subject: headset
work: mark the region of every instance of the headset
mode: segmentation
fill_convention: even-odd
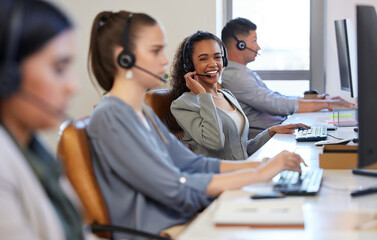
[[[242,50],[246,49],[247,45],[246,44],[243,40],[239,40],[233,33],[231,33],[232,37],[236,40],[237,43],[236,44],[237,49]]]
[[[118,64],[122,67],[126,69],[128,69],[134,66],[135,64],[135,55],[128,50],[127,45],[128,38],[129,32],[129,27],[131,23],[131,20],[133,16],[133,13],[130,13],[126,21],[126,25],[125,23],[122,39],[122,44],[123,48],[122,52],[118,55]]]
[[[117,59],[118,63],[122,68],[129,69],[133,67],[137,68],[142,71],[162,81],[162,82],[166,82],[166,79],[155,74],[135,64],[136,60],[135,55],[131,52],[128,50],[127,45],[129,33],[129,27],[131,23],[131,20],[134,14],[133,13],[129,13],[128,17],[125,24],[122,39],[122,45],[123,49],[121,53],[119,54]]]
[[[9,28],[9,33],[7,38],[5,38],[4,46],[5,46],[4,62],[0,66],[0,99],[8,97],[18,91],[20,87],[21,81],[21,73],[19,65],[16,61],[16,51],[19,44],[22,27],[22,20],[23,6],[17,3],[10,15]],[[4,35],[8,35],[6,33],[5,27],[4,31]]]
[[[236,34],[231,33],[232,37],[236,40],[237,43],[236,44],[237,49],[241,50],[242,51],[246,49],[247,49],[259,55],[260,54],[256,51],[252,49],[247,47],[246,42],[242,40],[240,40],[234,35]]]
[[[187,49],[189,45],[191,42],[193,36],[192,36],[186,40],[182,53],[184,65],[184,69],[186,73],[189,72],[194,72],[195,70],[192,59],[189,59],[187,56]],[[217,40],[217,42],[219,42],[221,46],[223,55],[222,54],[223,67],[227,67],[228,63],[227,53],[226,48],[224,44],[221,40]],[[196,74],[199,75],[201,74]],[[214,38],[213,40],[215,40]],[[205,74],[204,76],[206,76]]]

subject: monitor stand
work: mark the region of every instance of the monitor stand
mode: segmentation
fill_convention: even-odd
[[[354,197],[362,196],[367,195],[373,194],[377,193],[377,186],[372,187],[367,188],[359,190],[358,190],[351,192],[351,196]],[[354,169],[353,168],[352,173],[356,175],[360,175],[372,177],[377,177],[377,171],[366,170],[360,169]]]
[[[353,169],[352,172],[353,174],[358,175],[368,176],[373,177],[377,177],[377,171],[368,170],[360,169]]]

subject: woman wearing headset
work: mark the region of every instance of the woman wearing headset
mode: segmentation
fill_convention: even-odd
[[[264,131],[254,139],[248,140],[249,123],[237,100],[229,90],[217,88],[218,82],[221,76],[223,68],[227,65],[226,49],[221,40],[214,35],[208,32],[199,31],[188,38],[184,40],[178,49],[175,58],[172,69],[172,77],[171,81],[173,97],[177,99],[171,104],[171,110],[177,121],[184,130],[184,141],[193,147],[193,151],[197,154],[202,154],[209,157],[232,160],[241,160],[245,159],[257,150],[271,138],[275,133],[293,133],[295,128],[308,126],[301,124],[295,124],[276,126],[270,128]]]
[[[71,23],[67,17],[55,7],[44,1],[36,1],[2,0],[0,4],[0,164],[0,234],[2,239],[59,239],[83,239],[82,224],[80,215],[68,197],[73,193],[67,181],[62,175],[62,170],[55,157],[48,152],[37,136],[37,131],[54,127],[60,124],[69,99],[76,89],[76,79],[73,73],[72,65],[75,49],[75,39]]]
[[[304,161],[294,153],[284,152],[271,159],[266,165],[256,168],[250,168],[253,164],[246,162],[230,162],[196,155],[175,138],[149,107],[144,104],[144,95],[147,89],[159,86],[168,61],[165,54],[166,40],[162,26],[153,18],[143,13],[115,12],[100,12],[93,22],[89,55],[89,65],[99,85],[109,93],[94,110],[87,131],[92,151],[94,170],[108,207],[112,223],[157,233],[166,228],[187,222],[224,190],[237,189],[250,184],[267,181],[284,169],[300,170],[300,163]],[[121,234],[115,235],[115,239],[121,238]]]

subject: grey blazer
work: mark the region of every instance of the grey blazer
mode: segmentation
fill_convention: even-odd
[[[171,104],[171,111],[178,123],[184,130],[184,141],[193,147],[193,151],[197,154],[201,154],[205,156],[231,160],[242,160],[246,158],[257,150],[271,138],[267,130],[261,133],[252,140],[248,140],[249,123],[241,107],[236,99],[230,91],[225,89],[220,90],[231,104],[235,106],[242,115],[245,122],[243,131],[240,137],[235,123],[228,115],[214,104],[211,94],[207,93],[197,95],[187,92],[183,94]]]

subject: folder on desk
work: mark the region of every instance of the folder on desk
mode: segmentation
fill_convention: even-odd
[[[259,200],[245,199],[242,201],[239,199],[232,201],[223,201],[218,204],[213,220],[216,225],[245,225],[259,227],[291,227],[304,228],[304,220],[302,211],[302,207],[304,202],[303,198],[285,198],[283,199],[267,199]]]

